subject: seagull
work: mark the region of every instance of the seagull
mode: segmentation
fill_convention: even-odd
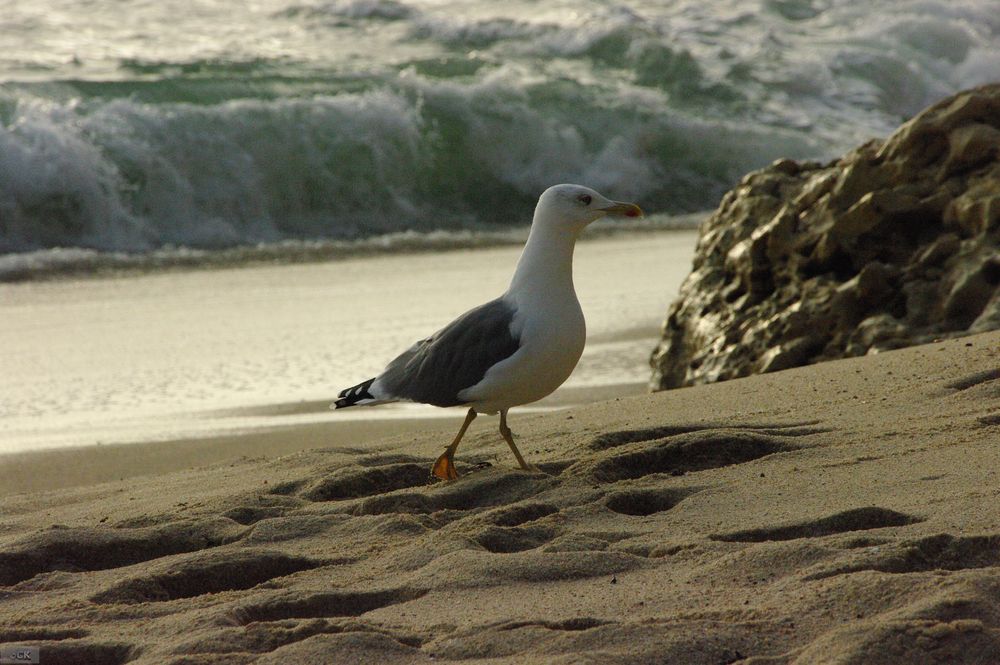
[[[445,481],[459,478],[453,458],[461,440],[477,414],[500,414],[499,432],[523,470],[535,470],[522,458],[507,424],[507,412],[513,407],[534,402],[554,392],[570,375],[583,353],[586,335],[585,320],[573,285],[572,260],[576,240],[588,224],[607,215],[639,217],[644,213],[637,205],[610,200],[592,189],[580,185],[562,184],[549,187],[539,198],[528,237],[506,293],[463,314],[442,329],[420,341],[391,361],[379,375],[342,391],[331,407],[335,409],[407,401],[444,407],[468,406],[467,416],[453,441],[433,464],[431,474]]]

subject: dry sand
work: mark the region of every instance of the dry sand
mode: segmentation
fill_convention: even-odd
[[[44,663],[437,663],[451,661],[505,663],[1000,663],[1000,332],[713,385],[616,400],[573,410],[511,417],[523,450],[545,473],[516,471],[492,419],[480,418],[458,455],[461,480],[429,484],[427,467],[452,434],[450,424],[381,441],[377,448],[344,445],[63,490],[7,496],[0,502],[0,642],[37,645]],[[279,450],[289,438],[308,436],[321,443],[322,429],[261,432]]]

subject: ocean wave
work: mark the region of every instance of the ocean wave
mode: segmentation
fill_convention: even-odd
[[[181,11],[169,25],[174,0],[163,0],[125,16],[100,1],[84,14],[67,5],[57,21],[39,23],[29,11],[15,8],[7,20],[15,29],[0,58],[0,254],[59,248],[135,253],[176,246],[208,250],[299,240],[351,241],[409,231],[488,232],[524,223],[540,191],[557,182],[579,181],[654,210],[685,211],[709,208],[743,173],[779,157],[823,159],[890,130],[925,105],[956,90],[996,78],[1000,65],[1000,15],[975,0],[868,3],[765,0],[749,9],[744,2],[579,2],[570,11],[560,3],[505,6],[475,2],[459,13],[449,5],[382,0],[270,0],[234,13],[231,0],[207,0],[197,21]],[[103,36],[115,49],[72,38],[68,25]],[[158,24],[162,31],[139,40],[135,27]]]
[[[408,230],[471,229],[524,224],[539,192],[557,181],[587,182],[616,196],[638,199],[655,210],[679,211],[705,208],[730,183],[762,156],[801,155],[815,150],[806,137],[774,130],[754,131],[696,119],[580,85],[542,80],[526,86],[513,71],[499,70],[471,84],[435,80],[405,71],[393,83],[368,92],[301,98],[233,100],[219,104],[149,104],[123,98],[64,102],[21,99],[11,120],[0,131],[0,210],[3,216],[0,253],[59,247],[83,247],[105,251],[147,251],[166,245],[215,248],[299,238],[353,239]]]
[[[326,2],[315,5],[295,5],[283,9],[275,13],[276,18],[297,18],[302,17],[313,18],[362,19],[370,19],[390,21],[395,21],[408,18],[417,13],[414,8],[404,3],[393,0],[341,0],[333,2]]]
[[[453,48],[484,48],[498,43],[536,38],[558,30],[558,26],[544,23],[540,24],[506,17],[500,17],[477,20],[468,20],[455,17],[440,17],[423,16],[415,21],[409,36],[414,39],[429,39]]]
[[[144,250],[171,243],[203,247],[220,247],[250,242],[273,241],[303,233],[354,238],[362,226],[367,234],[398,230],[397,216],[405,215],[411,224],[429,226],[432,221],[408,204],[404,190],[410,171],[421,164],[419,124],[412,105],[389,93],[307,100],[233,101],[211,106],[141,104],[123,98],[89,105],[24,104],[11,124],[0,131],[0,206],[5,219],[0,252],[59,246],[81,246],[105,250]]]

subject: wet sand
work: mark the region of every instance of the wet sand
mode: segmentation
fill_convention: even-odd
[[[299,424],[369,419],[440,417],[436,409],[387,409],[331,413],[325,408],[341,389],[370,377],[400,352],[467,310],[504,292],[521,249],[510,246],[434,253],[399,254],[306,264],[255,265],[238,269],[170,271],[110,278],[0,284],[0,471],[5,476],[5,453],[84,446],[189,440]],[[602,237],[585,236],[576,249],[576,287],[588,321],[588,349],[565,389],[577,392],[614,385],[644,383],[648,378],[647,359],[658,335],[660,320],[690,266],[695,232],[658,232]],[[350,434],[377,425],[343,425]],[[556,395],[564,404],[577,399]]]

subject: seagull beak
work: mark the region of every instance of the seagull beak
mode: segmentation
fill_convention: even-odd
[[[630,217],[642,217],[644,214],[640,207],[635,204],[615,201],[612,205],[601,209],[606,215],[616,215]]]

